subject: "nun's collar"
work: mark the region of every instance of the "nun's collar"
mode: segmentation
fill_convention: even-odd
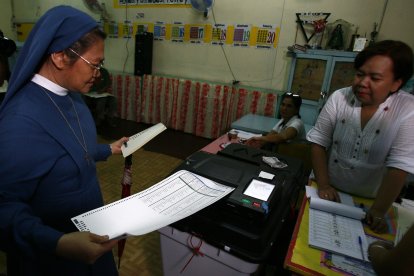
[[[65,96],[68,94],[68,90],[55,83],[41,75],[37,74],[35,74],[31,80],[31,81],[48,90],[57,95],[61,96]]]

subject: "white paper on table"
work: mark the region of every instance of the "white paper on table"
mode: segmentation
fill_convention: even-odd
[[[332,266],[348,273],[352,275],[367,276],[375,276],[376,274],[372,267],[371,263],[369,262],[333,253],[332,252],[331,258]],[[370,244],[376,241],[381,240],[374,237],[366,235],[366,239],[368,244]],[[367,257],[369,252],[365,251]]]
[[[406,206],[395,203],[393,205],[398,208],[398,213],[397,228],[396,235],[394,241],[394,245],[397,245],[411,226],[414,225],[414,209],[411,207],[404,207]]]
[[[342,202],[347,202],[349,205],[342,203],[334,202],[319,198],[316,188],[307,186],[306,189],[307,196],[310,197],[309,222],[309,245],[320,249],[367,261],[367,251],[368,245],[361,220],[365,216],[365,212],[360,208],[354,206],[352,197],[344,193],[339,193]]]
[[[365,218],[365,212],[360,208],[353,206],[346,205],[341,203],[330,201],[314,197],[313,196],[310,200],[310,208],[319,210],[351,218],[359,220]]]
[[[414,201],[409,199],[403,198],[402,197],[402,201],[401,205],[406,208],[410,209],[414,211]]]
[[[110,239],[115,239],[121,237],[141,235],[154,231],[191,215],[212,204],[225,196],[234,190],[234,188],[219,184],[208,179],[185,170],[181,170],[143,191],[120,200],[77,216],[72,218],[72,221],[80,231],[88,231],[100,235],[108,235]]]
[[[309,211],[309,246],[328,251],[367,261],[368,260],[366,254],[368,246],[362,223],[360,220],[334,214],[316,209],[310,208]],[[318,199],[312,197],[311,202]]]
[[[354,206],[354,202],[352,196],[348,194],[340,192],[338,192],[339,198],[340,196],[341,203],[346,205],[353,206]],[[310,186],[306,186],[306,194],[307,198],[311,198],[313,197],[320,198],[317,191],[317,188]]]
[[[253,137],[259,137],[263,135],[261,134],[253,133],[240,130],[236,129],[233,129],[231,130],[237,132],[238,136],[236,137],[243,139],[249,139]]]

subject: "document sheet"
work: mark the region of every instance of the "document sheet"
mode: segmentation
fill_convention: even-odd
[[[142,131],[130,137],[129,136],[129,141],[121,147],[122,153],[124,157],[126,157],[133,153],[144,145],[163,131],[167,129],[165,125],[161,123],[159,123]]]
[[[143,191],[120,200],[77,216],[72,218],[72,221],[80,231],[88,231],[100,235],[107,235],[112,239],[120,238],[133,235],[142,235],[161,228],[189,216],[219,200],[234,190],[234,188],[219,184],[208,179],[185,170],[181,170]]]
[[[328,201],[315,196],[310,196],[309,223],[309,245],[316,248],[367,261],[367,251],[368,245],[361,220],[365,216],[365,212],[360,208],[344,204]],[[311,190],[307,190],[307,194],[312,194]],[[349,198],[347,202],[349,205]]]
[[[405,234],[414,223],[414,201],[407,199],[402,199],[402,204],[394,203],[393,202],[393,206],[397,207],[398,211],[397,230],[394,242],[394,245],[397,245],[401,240]]]

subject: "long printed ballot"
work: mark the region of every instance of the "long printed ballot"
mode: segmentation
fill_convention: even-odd
[[[142,131],[130,137],[129,136],[129,141],[124,145],[121,148],[123,156],[126,157],[133,153],[144,145],[152,139],[163,131],[167,129],[165,125],[161,123],[159,123]]]
[[[90,211],[72,218],[72,221],[80,231],[88,231],[100,235],[108,235],[110,239],[115,239],[130,236],[142,235],[156,230],[189,216],[214,203],[222,198],[234,190],[234,188],[219,184],[203,177],[185,170],[181,170],[143,191],[99,208]]]

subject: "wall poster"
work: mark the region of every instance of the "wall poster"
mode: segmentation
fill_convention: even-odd
[[[227,39],[227,25],[225,24],[214,24],[212,27],[212,31],[211,44],[214,45],[224,45]]]
[[[249,47],[251,32],[251,25],[247,24],[237,24],[234,26],[233,39],[233,46]]]

